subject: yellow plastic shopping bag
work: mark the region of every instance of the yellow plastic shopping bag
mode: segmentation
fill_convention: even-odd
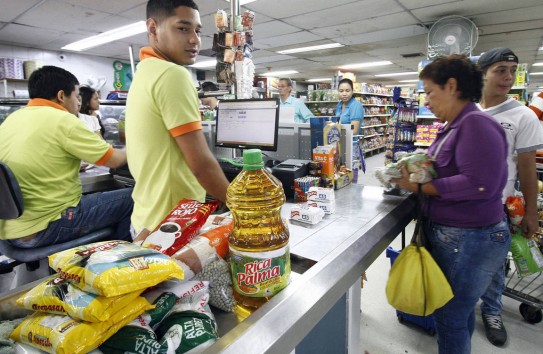
[[[437,309],[443,306],[454,297],[451,287],[442,271],[430,254],[425,248],[414,243],[406,247],[395,260],[390,270],[386,288],[386,294],[388,302],[396,309],[405,313],[420,316],[427,316],[433,313]]]

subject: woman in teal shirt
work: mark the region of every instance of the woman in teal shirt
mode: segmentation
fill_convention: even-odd
[[[342,79],[339,83],[338,89],[340,100],[336,106],[335,115],[340,117],[340,124],[351,124],[353,127],[353,135],[359,135],[360,127],[362,125],[362,121],[364,117],[364,112],[363,105],[353,97],[353,82],[349,79]]]

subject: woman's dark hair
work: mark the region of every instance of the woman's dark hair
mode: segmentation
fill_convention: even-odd
[[[340,80],[338,84],[338,89],[341,84],[345,83],[349,84],[352,90],[354,90],[354,86],[352,80],[351,80],[347,78],[343,78],[345,79]]]
[[[170,16],[174,12],[177,7],[181,6],[185,6],[193,9],[199,11],[198,7],[193,0],[151,0],[147,2],[146,15],[146,19],[153,18],[158,22],[162,21],[165,18]]]
[[[90,87],[86,86],[81,86],[80,89],[81,100],[81,104],[80,113],[91,115],[90,102],[93,96],[96,92],[96,90]]]
[[[460,99],[467,99],[473,102],[479,101],[482,95],[483,81],[483,73],[476,64],[471,62],[465,55],[454,54],[447,56],[441,57],[428,64],[419,74],[420,79],[427,79],[443,88],[450,78],[456,79],[457,83],[457,89],[460,93]]]
[[[75,88],[79,83],[77,79],[73,74],[66,70],[55,66],[43,66],[32,73],[29,79],[28,86],[29,96],[31,99],[40,98],[49,100],[54,99],[59,91],[63,91],[65,95],[71,95]]]
[[[98,92],[94,89],[90,87],[86,86],[81,86],[79,92],[80,92],[81,100],[81,104],[80,113],[88,115],[92,115],[91,114],[90,102],[93,96],[93,95]],[[105,128],[102,122],[100,117],[97,117],[98,122],[100,126],[100,132],[102,136],[103,137],[105,133]]]

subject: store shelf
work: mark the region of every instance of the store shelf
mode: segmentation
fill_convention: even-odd
[[[391,113],[387,113],[389,114],[366,114],[365,113],[364,118],[377,117],[386,117],[391,116]]]
[[[391,94],[382,94],[378,93],[364,92],[353,92],[353,95],[361,95],[372,96],[389,97],[393,97],[393,95]]]
[[[2,84],[3,90],[3,95],[2,97],[8,98],[8,83],[22,84],[23,82],[24,84],[28,83],[28,80],[24,79],[18,79],[4,78],[0,78],[0,83]]]
[[[365,148],[364,153],[368,153],[372,152],[385,148],[385,145],[384,145],[370,149],[366,149]]]
[[[428,147],[432,144],[430,143],[421,143],[415,142],[414,144],[415,146],[424,147]]]
[[[360,102],[365,106],[369,106],[386,107],[394,107],[394,105],[388,104],[376,104],[366,103]]]
[[[361,129],[365,129],[379,127],[388,126],[388,124],[375,124],[377,125],[372,125],[362,126]]]
[[[416,115],[416,118],[419,119],[431,119],[433,120],[438,118],[432,115],[431,116],[429,115]]]
[[[365,139],[378,136],[384,136],[384,134],[373,134],[371,135],[364,135],[363,138]]]

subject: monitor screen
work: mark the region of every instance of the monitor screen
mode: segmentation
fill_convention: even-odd
[[[244,149],[248,149],[255,148],[266,151],[277,151],[279,116],[279,98],[274,99],[250,99],[228,100],[220,100],[218,105],[217,114],[215,146]]]

